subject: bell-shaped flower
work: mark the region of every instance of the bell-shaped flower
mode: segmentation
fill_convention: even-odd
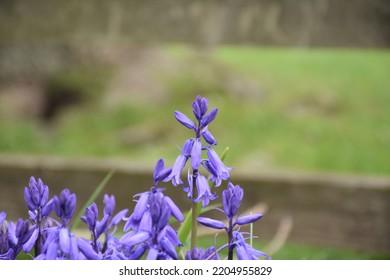
[[[182,244],[178,237],[178,233],[169,225],[167,225],[159,232],[158,237],[158,242],[161,242],[161,239],[164,238],[168,238],[168,239],[173,246],[182,246]]]
[[[69,189],[64,189],[59,196],[54,196],[53,201],[54,211],[56,214],[61,220],[64,226],[65,225],[71,220],[76,207],[76,196],[74,193],[70,193]]]
[[[81,218],[88,226],[91,232],[95,229],[98,217],[98,210],[97,206],[95,202],[94,201],[91,205],[86,208],[84,217],[82,215]]]
[[[24,192],[24,198],[27,205],[30,211],[33,211],[39,208],[42,208],[47,203],[49,195],[49,191],[48,186],[44,185],[44,184],[40,178],[37,182],[34,177],[30,177],[29,187],[25,187]]]
[[[191,165],[193,170],[198,170],[201,162],[201,157],[202,145],[199,139],[196,139],[193,145],[191,153]]]
[[[29,221],[19,218],[16,223],[10,222],[8,226],[8,233],[10,245],[14,248],[15,256],[22,250],[26,252],[29,252],[35,244],[38,236],[38,230],[36,226],[29,228]]]
[[[207,126],[215,119],[218,112],[218,108],[214,108],[207,114],[202,118],[200,126],[199,130],[200,129],[202,129]]]
[[[166,196],[164,196],[164,200],[167,205],[169,208],[172,215],[177,221],[182,222],[184,219],[183,215],[179,208],[178,207],[173,201],[170,197]]]
[[[254,249],[251,245],[247,244],[245,238],[244,238],[242,233],[235,231],[233,234],[234,243],[236,248],[237,258],[240,260],[258,260],[260,256],[261,257],[265,257],[269,259],[268,255],[265,253],[261,251]]]
[[[213,145],[217,145],[217,141],[216,140],[209,130],[208,129],[207,127],[206,127],[202,130],[201,135],[207,143],[213,146]]]
[[[198,217],[197,220],[199,223],[205,226],[216,229],[224,229],[225,227],[224,223],[221,221],[209,218],[203,217]]]
[[[53,228],[50,230],[46,240],[42,248],[42,253],[35,258],[37,260],[75,260],[84,259],[84,257],[80,254],[79,249],[77,242],[77,238],[72,234],[71,234],[67,228],[63,227],[59,227],[57,228]]]
[[[171,258],[175,260],[179,259],[178,258],[176,251],[174,246],[167,237],[163,237],[160,241],[160,244],[161,246],[164,250],[167,255]]]
[[[199,174],[196,178],[196,184],[198,197],[192,200],[197,203],[201,201],[202,201],[202,207],[206,207],[209,203],[210,200],[213,200],[217,198],[217,196],[214,192],[214,194],[211,193],[209,184],[207,180],[203,175]]]
[[[227,180],[231,177],[230,176],[229,172],[233,169],[230,167],[226,167],[218,155],[213,149],[209,148],[207,153],[208,155],[209,160],[208,161],[204,161],[204,165],[211,175],[210,180],[211,181],[216,183],[216,186],[219,186],[221,184],[222,180]]]
[[[215,260],[219,259],[215,246],[213,246],[208,248],[204,251],[204,253],[202,248],[198,248],[196,247],[192,248],[192,250],[186,252],[185,259],[186,260],[211,260],[209,259]]]
[[[258,214],[253,214],[237,218],[236,222],[234,222],[238,225],[241,225],[250,224],[255,222],[263,217],[263,214],[261,213],[256,213]]]
[[[226,217],[230,220],[236,215],[242,201],[244,193],[242,188],[238,185],[234,186],[231,182],[229,182],[226,190],[223,191],[222,196],[222,201]]]
[[[164,181],[170,174],[172,170],[171,168],[164,168],[164,161],[162,158],[157,161],[154,172],[154,179],[155,183]]]
[[[195,123],[191,120],[184,114],[179,111],[175,111],[174,116],[175,114],[175,117],[181,124],[190,129],[196,129]]]
[[[183,183],[180,177],[183,170],[189,157],[190,157],[194,142],[194,139],[189,139],[187,140],[186,140],[183,146],[181,155],[179,155],[176,159],[171,172],[169,176],[165,178],[164,182],[168,182],[168,181],[172,180],[172,184],[175,186],[183,184]]]
[[[115,210],[116,203],[114,195],[109,195],[105,194],[103,198],[104,209],[103,211],[104,215],[112,216]]]

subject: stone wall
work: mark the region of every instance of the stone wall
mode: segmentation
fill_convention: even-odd
[[[244,44],[298,46],[367,47],[390,47],[390,2],[386,0],[352,0],[348,1],[328,0],[300,0],[296,1],[286,0],[164,0],[160,1],[148,0],[141,1],[133,0],[100,1],[96,0],[39,0],[35,1],[15,0],[2,0],[0,4],[0,43],[55,42],[85,44],[92,40],[111,41],[123,40],[138,43],[184,42],[210,46],[223,43],[228,44]]]

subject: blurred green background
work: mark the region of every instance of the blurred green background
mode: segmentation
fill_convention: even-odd
[[[217,120],[209,127],[219,142],[217,150],[221,153],[226,146],[230,147],[228,159],[230,165],[245,171],[277,169],[324,171],[384,175],[390,174],[390,164],[388,155],[390,138],[390,84],[388,80],[390,69],[390,56],[387,50],[305,49],[219,46],[205,53],[188,46],[176,45],[165,45],[155,49],[129,50],[127,54],[137,53],[137,63],[120,61],[121,65],[73,65],[52,74],[33,90],[44,92],[37,97],[29,93],[30,85],[9,86],[1,96],[0,151],[6,153],[53,154],[67,156],[94,156],[117,157],[152,163],[161,155],[172,163],[177,155],[177,149],[191,133],[184,128],[174,119],[173,112],[179,110],[191,116],[191,102],[198,95],[208,97],[210,106],[220,108]],[[31,110],[16,111],[17,106]]]
[[[177,109],[191,117],[191,103],[198,94],[208,98],[210,107],[219,107],[218,117],[209,127],[218,142],[217,152],[230,148],[226,162],[238,172],[257,173],[279,171],[316,172],[390,176],[390,78],[389,26],[390,4],[386,1],[354,0],[347,4],[339,1],[300,1],[295,6],[287,1],[157,1],[106,1],[43,1],[1,1],[0,6],[0,154],[54,155],[75,158],[81,157],[118,158],[152,166],[162,156],[169,166],[174,163],[180,145],[192,134],[174,119],[173,112]],[[307,248],[288,243],[275,258],[314,258],[380,258],[384,256],[317,248]]]

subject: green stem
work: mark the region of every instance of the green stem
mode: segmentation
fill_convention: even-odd
[[[197,235],[197,222],[198,210],[197,212],[198,206],[196,202],[192,202],[192,220],[191,237],[191,249],[195,248],[196,247]]]
[[[198,210],[198,203],[194,202],[192,202],[192,218],[191,237],[191,250],[196,247],[197,235],[197,218],[199,213]],[[192,199],[196,198],[197,196],[197,194],[195,194],[196,186],[196,178],[198,175],[198,170],[193,170],[192,181]]]

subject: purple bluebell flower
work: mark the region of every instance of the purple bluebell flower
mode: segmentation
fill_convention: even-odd
[[[0,260],[14,260],[21,250],[25,252],[29,252],[34,245],[38,235],[38,231],[36,230],[36,226],[30,227],[29,221],[19,218],[16,223],[13,222],[7,223],[5,213],[1,211],[0,216]]]
[[[179,111],[175,111],[174,115],[177,120],[186,127],[190,129],[196,129],[195,123],[184,114]]]
[[[217,198],[216,192],[215,194],[211,193],[209,184],[205,176],[198,174],[196,178],[196,184],[198,197],[197,198],[193,198],[193,201],[198,203],[198,202],[202,201],[202,207],[206,207],[209,204],[210,200],[213,200]]]
[[[149,192],[141,194],[140,199],[137,204],[133,213],[129,218],[125,226],[125,230],[134,229],[119,240],[132,251],[134,246],[147,246],[148,250],[147,258],[153,258],[157,259],[164,258],[177,258],[176,252],[173,256],[173,247],[182,245],[180,241],[177,237],[177,232],[167,224],[171,216],[175,217],[180,222],[184,220],[184,218],[181,212],[171,199],[163,194],[162,189],[152,188],[153,189]],[[146,241],[146,244],[139,244]]]
[[[180,222],[185,220],[180,210],[172,200],[163,194],[163,189],[157,187],[157,184],[160,180],[156,180],[156,178],[163,168],[163,162],[161,158],[157,163],[154,174],[155,184],[151,187],[150,191],[139,194],[134,197],[139,197],[133,212],[127,220],[123,231],[128,232],[119,239],[123,249],[124,255],[131,259],[135,257],[140,257],[146,253],[146,259],[177,259],[175,246],[181,246],[181,243],[177,236],[177,232],[168,224],[171,217],[172,216]],[[167,179],[163,175],[161,180]],[[162,173],[167,174],[164,171]]]
[[[208,129],[207,125],[201,132],[201,135],[206,142],[212,146],[217,145],[217,141],[216,140],[209,130]]]
[[[48,234],[45,242],[42,247],[42,253],[38,255],[35,259],[38,260],[68,260],[66,259],[74,260],[85,259],[79,250],[77,239],[66,227],[56,227],[48,229]]]
[[[30,178],[29,188],[25,187],[24,194],[24,198],[30,211],[34,211],[38,208],[43,208],[46,204],[48,202],[49,192],[48,186],[44,185],[44,184],[41,179],[37,179],[39,180],[37,182],[34,177]]]
[[[104,210],[104,215],[112,216],[114,212],[116,204],[115,197],[114,195],[108,196],[110,195],[105,194],[103,198]]]
[[[185,141],[185,142],[182,149],[182,153],[177,157],[172,169],[170,175],[166,177],[164,181],[166,182],[172,180],[172,184],[175,186],[183,184],[183,183],[180,177],[183,170],[185,166],[187,161],[191,154],[194,142],[194,139],[189,139]]]
[[[207,248],[204,252],[202,248],[200,248],[195,247],[191,250],[187,251],[185,256],[185,260],[218,260],[219,258],[215,246],[214,246]]]
[[[52,210],[53,206],[53,199],[49,200],[49,189],[40,178],[38,181],[32,176],[29,182],[29,187],[25,187],[24,192],[24,198],[29,210],[28,212],[31,220],[36,224],[36,228],[38,236],[35,243],[35,252],[38,256],[41,252],[41,248],[43,240],[43,230],[42,226],[44,223],[45,218],[47,218]]]
[[[204,226],[216,229],[226,229],[226,228],[225,224],[221,221],[205,217],[198,217],[197,220],[200,224],[204,225]]]
[[[90,231],[92,235],[92,242],[94,250],[97,252],[99,251],[100,247],[99,237],[104,233],[108,226],[108,223],[110,216],[106,215],[99,221],[98,218],[98,210],[97,206],[95,202],[94,201],[91,205],[86,208],[85,215],[81,217],[82,221],[83,221],[87,224]]]
[[[104,211],[103,211],[105,216],[109,216],[109,223],[107,229],[107,235],[109,230],[113,228],[114,228],[114,231],[110,233],[113,234],[115,231],[116,226],[121,222],[126,215],[128,211],[128,209],[124,209],[120,211],[116,214],[114,215],[115,206],[116,204],[114,195],[108,196],[110,195],[105,194],[103,199],[104,207]]]
[[[246,238],[244,238],[243,234],[237,231],[236,231],[234,232],[233,233],[234,245],[236,249],[237,257],[240,260],[258,260],[260,256],[261,257],[265,257],[270,260],[270,257],[265,253],[261,251],[255,249],[250,245],[246,243]]]
[[[183,125],[188,128],[194,130],[196,134],[196,138],[199,138],[202,130],[210,124],[216,117],[218,110],[217,108],[212,109],[209,113],[207,113],[208,107],[208,103],[207,99],[198,96],[192,104],[192,110],[195,117],[197,121],[197,124],[184,114],[179,111],[175,111],[174,115],[177,120]]]
[[[107,250],[111,250],[112,252],[116,252],[116,248],[110,248],[109,244],[113,244],[113,240],[116,239],[113,234],[116,232],[117,226],[125,217],[128,211],[128,209],[124,209],[120,211],[116,214],[114,215],[115,208],[116,204],[115,197],[114,195],[108,196],[110,195],[105,194],[103,199],[104,207],[104,211],[103,209],[104,216],[108,216],[108,224],[106,228],[104,230],[104,235],[105,237],[103,246],[101,250],[104,254],[108,254],[106,252]]]
[[[231,220],[237,213],[239,207],[243,198],[244,193],[242,188],[238,185],[234,186],[230,181],[227,188],[222,194],[222,201],[226,217]]]
[[[162,158],[157,161],[154,172],[154,181],[156,185],[158,183],[156,182],[161,182],[165,180],[171,173],[172,169],[170,168],[164,168],[164,161]]]
[[[216,187],[222,184],[222,180],[229,180],[231,168],[225,166],[215,151],[211,147],[217,144],[217,141],[208,129],[208,125],[215,119],[218,112],[217,107],[208,112],[208,99],[198,96],[192,104],[192,109],[196,122],[193,121],[181,112],[176,111],[175,116],[178,121],[186,127],[194,130],[196,138],[188,139],[183,150],[182,154],[178,156],[173,166],[171,174],[167,177],[166,181],[172,180],[172,184],[175,186],[183,184],[180,176],[189,158],[191,159],[191,163],[192,173],[188,176],[191,176],[186,187],[182,187],[184,191],[188,192],[188,196],[195,202],[202,202],[203,207],[207,206],[210,200],[216,199],[216,195],[211,193],[209,185],[206,181],[204,176],[199,173],[199,168],[202,164],[210,174],[210,181],[215,183]],[[202,151],[207,149],[208,159],[202,159]],[[201,137],[206,142],[205,145],[202,144]]]
[[[6,213],[4,212],[0,212],[0,260],[9,260],[14,259],[15,254],[13,248],[10,247],[8,233],[8,224],[6,220]]]
[[[199,139],[194,140],[194,144],[191,151],[191,166],[193,170],[198,170],[201,162],[201,157],[202,145]]]
[[[214,108],[206,115],[201,119],[200,126],[199,128],[202,129],[209,125],[216,117],[216,116],[218,112],[218,108]]]
[[[76,195],[73,193],[69,193],[71,192],[67,189],[62,190],[62,191],[59,196],[54,196],[53,200],[54,210],[57,216],[61,219],[63,227],[64,226],[66,226],[71,219],[75,210],[76,204]]]
[[[209,171],[211,175],[210,180],[211,182],[215,182],[216,186],[220,186],[223,179],[224,180],[229,180],[230,178],[230,174],[229,174],[232,169],[231,167],[226,167],[218,155],[213,149],[209,148],[208,147],[207,152],[209,160],[205,160],[204,159],[203,164],[208,171]]]
[[[237,255],[240,254],[239,258],[244,256],[244,253],[248,251],[250,247],[244,247],[244,245],[240,243],[239,245],[237,242],[237,238],[242,236],[238,231],[234,231],[234,228],[237,226],[249,224],[254,222],[262,218],[264,216],[261,213],[248,215],[239,218],[237,213],[240,205],[242,201],[244,193],[242,188],[238,185],[234,186],[231,182],[229,182],[226,190],[223,191],[222,195],[223,207],[223,211],[228,221],[228,225],[226,225],[221,221],[204,217],[200,217],[197,219],[199,223],[207,227],[218,229],[225,229],[228,235],[228,259],[233,259],[233,252],[236,247],[237,249]],[[242,241],[240,238],[240,242]]]

